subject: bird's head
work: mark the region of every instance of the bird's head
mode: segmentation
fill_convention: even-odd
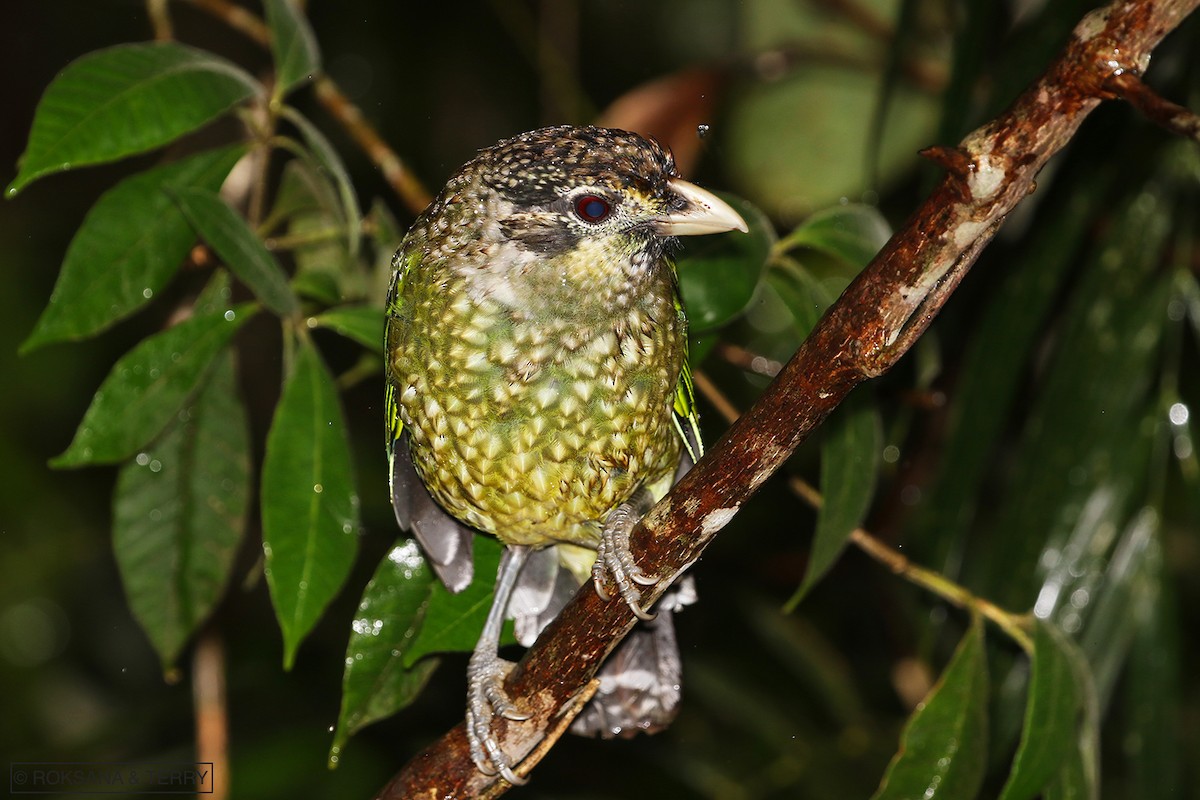
[[[474,246],[466,248],[480,256],[478,268],[508,280],[550,269],[579,288],[616,277],[611,271],[620,270],[630,280],[661,262],[664,250],[675,236],[748,230],[745,222],[733,208],[710,192],[680,178],[670,152],[651,139],[626,131],[594,127],[556,126],[530,131],[483,150],[451,180],[433,212],[456,219],[446,226],[474,239]]]

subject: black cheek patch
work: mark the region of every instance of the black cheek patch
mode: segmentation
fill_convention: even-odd
[[[565,225],[548,225],[528,219],[519,219],[500,222],[500,228],[505,237],[522,249],[547,257],[551,257],[563,254],[572,250],[579,244],[580,238],[578,234]]]

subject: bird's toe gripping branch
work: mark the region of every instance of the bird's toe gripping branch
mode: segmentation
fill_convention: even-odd
[[[488,775],[498,774],[511,784],[522,785],[527,781],[514,773],[508,757],[502,750],[491,729],[493,719],[497,716],[516,721],[527,720],[529,715],[518,711],[503,687],[503,681],[512,667],[512,663],[502,659],[497,654],[505,610],[520,572],[529,555],[529,549],[524,547],[507,547],[502,555],[498,571],[494,599],[482,632],[468,664],[468,692],[466,729],[472,758],[479,770]]]
[[[610,513],[603,526],[596,559],[593,565],[593,584],[598,595],[606,601],[610,596],[606,587],[607,579],[611,577],[622,597],[636,616],[644,620],[652,620],[655,615],[646,611],[642,605],[642,596],[638,585],[647,586],[655,584],[659,578],[646,574],[634,561],[630,550],[629,535],[640,519],[652,505],[653,499],[645,489],[639,489],[630,500],[620,505]]]
[[[492,720],[497,716],[518,721],[528,719],[529,715],[518,711],[503,688],[503,681],[512,667],[512,663],[499,658],[495,653],[476,649],[470,660],[467,671],[468,685],[467,733],[472,758],[481,772],[490,775],[499,774],[510,783],[521,786],[527,781],[514,773],[508,758],[503,752],[491,729]]]

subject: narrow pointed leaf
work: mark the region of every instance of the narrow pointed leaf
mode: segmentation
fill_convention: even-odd
[[[821,446],[821,486],[823,502],[818,515],[811,554],[802,583],[788,603],[789,609],[794,607],[824,575],[842,552],[851,534],[862,522],[869,508],[874,492],[882,443],[882,426],[877,408],[867,395],[857,394],[843,404],[830,421]]]
[[[983,781],[987,764],[987,726],[988,680],[983,623],[977,616],[959,645],[953,658],[926,699],[914,711],[901,736],[901,744],[872,800],[936,800],[970,800],[975,797]]]
[[[502,546],[494,538],[479,536],[473,541],[474,567],[474,581],[460,593],[452,594],[439,582],[435,581],[421,629],[403,656],[405,666],[410,667],[423,657],[433,653],[471,651],[475,646],[492,603],[495,582]]]
[[[749,233],[732,232],[703,237],[686,237],[677,269],[685,307],[688,312],[691,331],[696,334],[718,327],[740,315],[750,303],[764,273],[775,236],[773,227],[763,212],[747,201],[731,195],[721,196],[739,212],[749,227]]]
[[[194,243],[193,230],[162,188],[198,187],[216,191],[245,149],[241,145],[209,151],[126,178],[100,197],[72,238],[48,305],[20,350],[25,352],[42,345],[63,340],[78,340],[98,333],[148,303],[170,280]]]
[[[1010,774],[999,800],[1030,800],[1039,794],[1062,767],[1073,743],[1077,741],[1077,723],[1081,701],[1068,650],[1071,646],[1062,633],[1051,624],[1038,620],[1035,627],[1031,677],[1023,732]]]
[[[361,344],[372,352],[382,355],[384,330],[384,311],[381,307],[367,306],[344,306],[329,310],[310,320],[311,325],[331,329],[343,336]]]
[[[348,644],[343,677],[341,709],[330,753],[330,763],[334,763],[349,737],[365,726],[394,714],[412,701],[423,687],[437,665],[436,659],[424,659],[410,668],[405,668],[402,657],[421,628],[435,579],[416,543],[409,540],[395,546],[379,564],[361,599]]]
[[[302,83],[311,80],[320,69],[320,54],[315,37],[300,7],[291,0],[267,0],[264,4],[271,41],[271,49],[276,69],[275,97],[280,98]]]
[[[290,669],[299,645],[344,583],[356,554],[359,516],[347,434],[333,380],[312,345],[302,342],[277,407],[268,436],[262,471],[262,512],[265,573],[284,641],[284,665]]]
[[[338,216],[346,231],[347,246],[351,255],[356,255],[359,247],[362,216],[352,180],[339,154],[322,132],[306,117],[294,109],[286,108],[285,115],[297,128],[312,155],[312,160],[336,190],[340,204]]]
[[[257,93],[261,87],[250,75],[232,63],[213,54],[173,42],[120,45],[90,53],[71,63],[52,81],[38,104],[25,153],[21,156],[18,174],[7,190],[9,197],[40,176],[76,167],[107,162],[162,146],[218,117],[233,106]]]
[[[254,305],[244,304],[221,313],[195,316],[147,339],[118,360],[94,396],[68,449],[50,462],[53,467],[74,467],[88,464],[113,463],[129,458],[159,435],[207,374],[215,356],[225,347],[236,332],[253,315]]]
[[[213,191],[202,188],[184,188],[169,190],[191,226],[201,238],[205,240],[238,278],[249,287],[265,306],[279,316],[289,316],[298,310],[299,304],[288,283],[286,273],[246,221]]]
[[[127,598],[134,614],[149,637],[166,669],[172,667],[183,645],[213,610],[229,581],[235,555],[245,529],[249,493],[250,461],[246,414],[235,389],[234,362],[231,351],[225,350],[216,360],[207,383],[154,443],[120,469],[114,499],[113,545]]]

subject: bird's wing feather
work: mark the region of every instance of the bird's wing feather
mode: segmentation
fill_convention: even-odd
[[[673,406],[673,420],[677,432],[692,462],[696,463],[703,454],[703,446],[700,433],[699,420],[695,401],[693,380],[690,365],[685,360],[676,388]]]

